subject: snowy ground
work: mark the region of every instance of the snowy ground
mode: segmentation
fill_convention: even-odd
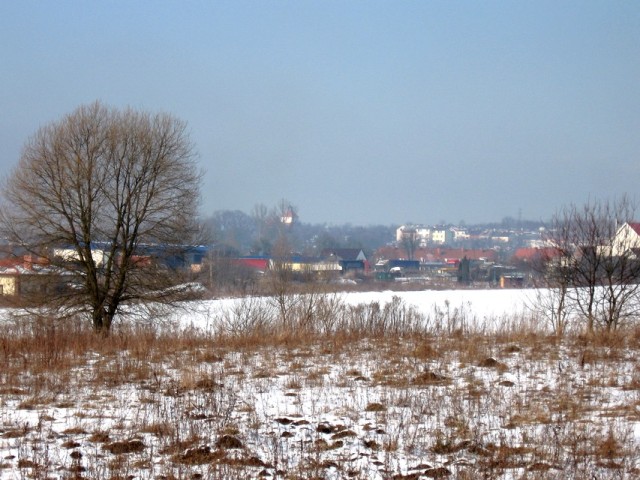
[[[339,294],[340,299],[349,305],[368,304],[375,301],[383,305],[398,297],[408,305],[414,306],[418,311],[430,320],[459,318],[474,328],[483,330],[501,328],[505,321],[521,320],[530,317],[535,313],[537,300],[540,291],[532,289],[502,289],[480,290],[462,290],[384,291],[380,292],[354,292]],[[207,330],[217,328],[217,320],[220,312],[224,312],[245,301],[244,299],[220,299],[200,303],[198,308],[185,315],[181,312],[175,313],[173,320],[183,326],[190,325]],[[262,301],[269,302],[268,298]]]
[[[0,479],[34,478],[227,479],[239,478],[415,479],[438,478],[640,478],[640,368],[638,360],[640,337],[621,346],[587,344],[579,339],[556,342],[532,328],[530,335],[516,327],[530,321],[536,293],[528,290],[450,291],[349,293],[341,299],[351,305],[391,302],[395,295],[416,308],[428,321],[445,323],[440,335],[405,338],[318,339],[309,342],[240,344],[200,343],[176,333],[175,346],[167,351],[166,341],[150,340],[145,348],[122,341],[123,351],[88,352],[68,361],[68,368],[20,369],[21,356],[4,352],[5,371],[0,373]],[[224,312],[237,307],[239,300],[219,300],[201,303],[195,311],[175,313],[171,326],[196,327],[204,338],[214,333]],[[483,334],[461,335],[460,327],[472,325]],[[509,321],[515,328],[503,328]]]

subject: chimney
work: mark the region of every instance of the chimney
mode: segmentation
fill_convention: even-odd
[[[25,269],[29,270],[33,270],[33,262],[34,264],[33,256],[30,254],[25,254],[23,258],[23,265]]]

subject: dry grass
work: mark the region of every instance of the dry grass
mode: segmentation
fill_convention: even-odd
[[[389,311],[372,305],[338,312],[339,320],[326,327],[286,331],[281,325],[260,324],[259,335],[250,321],[246,331],[222,328],[217,335],[155,327],[120,326],[108,337],[97,336],[82,323],[49,319],[22,320],[4,325],[0,345],[0,478],[162,478],[166,479],[301,478],[636,478],[640,473],[640,442],[634,433],[640,423],[640,328],[593,337],[581,335],[557,338],[535,329],[506,329],[489,335],[469,329],[421,330],[411,309],[397,302]]]

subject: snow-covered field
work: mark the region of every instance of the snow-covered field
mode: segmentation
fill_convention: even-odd
[[[349,305],[368,304],[375,301],[383,305],[390,302],[396,297],[406,304],[412,306],[429,320],[433,320],[437,317],[450,318],[454,316],[464,320],[471,326],[482,330],[500,328],[506,320],[521,319],[529,317],[536,313],[538,295],[546,292],[532,289],[502,289],[480,290],[469,289],[463,290],[382,291],[378,292],[353,292],[338,294],[340,300]],[[227,311],[246,301],[245,299],[228,298],[203,302],[185,316],[180,310],[172,315],[173,324],[190,325],[207,330],[211,329],[215,330],[218,326],[217,322],[220,312]],[[263,298],[262,302],[269,303],[269,299]]]
[[[66,344],[53,330],[40,331],[42,347],[35,343],[30,351],[20,351],[20,333],[8,318],[4,323],[0,360],[0,478],[191,479],[300,478],[355,479],[498,478],[640,478],[640,335],[636,332],[621,342],[589,342],[577,336],[557,342],[535,325],[536,292],[528,290],[447,291],[348,293],[339,299],[349,305],[386,304],[399,297],[435,326],[438,334],[362,336],[327,335],[309,339],[229,338],[223,341],[215,335],[226,312],[238,308],[240,300],[227,299],[202,302],[195,309],[175,311],[167,324],[176,330],[172,337],[141,328],[136,339],[115,331],[107,346]]]

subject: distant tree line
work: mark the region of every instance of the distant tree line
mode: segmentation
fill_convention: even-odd
[[[262,204],[256,205],[250,214],[239,210],[225,210],[217,211],[203,221],[210,232],[214,247],[222,256],[255,255],[272,255],[277,248],[285,240],[290,252],[302,255],[319,255],[323,250],[335,248],[361,248],[368,256],[379,248],[389,243],[395,236],[395,226],[382,225],[359,226],[348,224],[340,225],[312,224],[298,221],[293,224],[282,224],[281,219],[284,204],[288,208],[292,205],[283,199],[276,207],[269,208]]]

